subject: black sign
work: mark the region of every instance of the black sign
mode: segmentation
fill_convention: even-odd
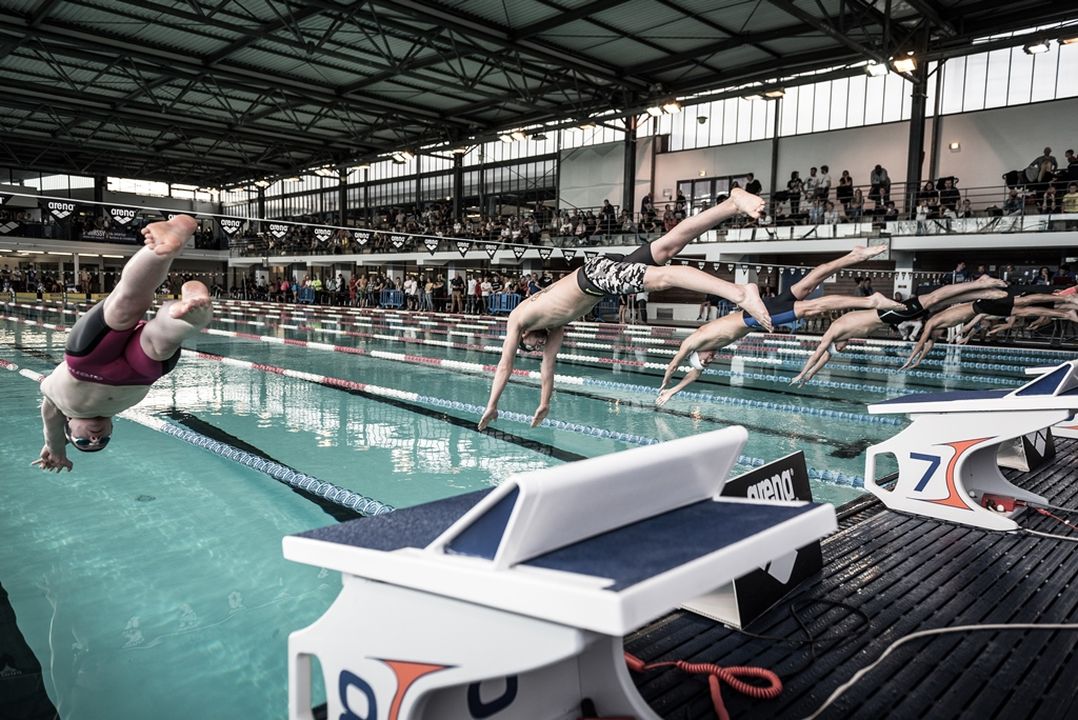
[[[576,249],[569,249],[561,248],[560,251],[562,256],[566,262],[571,262],[575,258],[576,254]]]
[[[240,218],[219,218],[218,223],[221,229],[229,238],[233,237],[240,232],[245,221]]]
[[[355,230],[355,236],[356,240],[359,245],[362,246],[366,245],[371,239],[372,235],[372,231],[362,230]]]
[[[281,239],[285,237],[289,231],[289,227],[287,224],[277,223],[269,223],[269,231],[270,235],[277,239]]]
[[[4,205],[5,203],[13,197],[13,195],[6,193],[0,193],[0,206]]]
[[[594,251],[584,251],[584,255],[585,261],[591,260],[596,257],[598,253]]]
[[[20,222],[10,221],[0,223],[0,235],[19,234],[14,232],[21,228],[22,224]]]
[[[180,215],[187,215],[193,217],[197,217],[197,213],[190,212],[167,210],[162,210],[162,215],[167,221],[171,221]]]
[[[493,259],[495,255],[498,250],[498,245],[493,243],[488,243],[484,245],[484,249],[488,256],[488,258]]]
[[[328,241],[333,236],[333,230],[325,227],[315,227],[313,233],[319,242],[324,243]]]
[[[733,588],[738,617],[732,620],[737,626],[744,627],[777,603],[803,581],[822,568],[822,554],[819,542],[815,541],[783,557],[771,560],[760,568],[734,581]],[[812,501],[812,495],[803,452],[797,452],[728,481],[723,488],[722,496],[777,501]]]
[[[70,201],[50,200],[45,203],[45,208],[54,219],[61,221],[65,220],[75,213],[78,206],[76,203]]]
[[[466,254],[472,245],[468,242],[462,241],[458,241],[456,244],[458,251],[463,258]]]
[[[109,207],[108,214],[112,221],[122,226],[127,226],[136,218],[137,210],[133,208],[123,207]]]
[[[406,236],[397,234],[390,236],[390,241],[394,248],[399,249],[405,244],[406,240]]]
[[[551,257],[553,251],[552,247],[547,246],[538,248],[538,253],[541,259],[545,261]]]
[[[439,245],[439,238],[425,238],[424,243],[426,247],[431,255],[435,254]]]
[[[522,258],[526,252],[527,248],[523,246],[514,245],[512,248],[512,251],[515,257],[519,262]]]

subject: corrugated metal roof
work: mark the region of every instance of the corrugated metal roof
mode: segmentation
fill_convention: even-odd
[[[81,145],[1,142],[4,153],[29,162],[69,163],[81,173],[122,174],[126,168],[168,168],[168,180],[208,184],[241,180],[237,174],[290,174],[312,165],[369,158],[405,146],[490,139],[506,128],[619,108],[640,109],[664,96],[704,91],[779,72],[785,64],[807,70],[861,57],[846,44],[811,27],[799,14],[820,15],[820,5],[800,0],[795,14],[756,0],[431,0],[405,5],[383,0],[315,4],[259,0],[140,0],[74,0],[53,4],[14,0],[0,4],[0,81],[0,112],[18,118],[27,106],[40,107],[43,128],[59,116],[73,133],[96,131]],[[944,17],[961,18],[961,33],[937,26],[932,48],[941,53],[969,52],[969,37],[1038,23],[1063,11],[1050,0],[1017,0],[1009,6],[991,9],[957,0],[933,0]],[[153,138],[171,127],[189,139],[184,147],[218,147],[213,153],[183,161],[177,153],[161,164],[137,146],[128,153],[116,151],[134,131]],[[856,42],[888,52],[878,16],[868,15],[866,25],[847,28]],[[829,15],[837,12],[838,0],[822,0]],[[235,147],[248,148],[252,163],[237,157]],[[393,132],[378,124],[392,116]]]

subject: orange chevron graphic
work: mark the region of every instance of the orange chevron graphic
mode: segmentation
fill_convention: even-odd
[[[972,447],[979,444],[989,438],[980,438],[942,444],[950,447],[954,450],[954,454],[947,466],[945,478],[948,494],[945,498],[933,500],[926,500],[926,502],[967,510],[972,510],[963,494],[957,490],[954,476],[954,472],[959,458]]]
[[[397,689],[390,707],[388,716],[389,720],[398,720],[401,706],[406,693],[415,682],[423,676],[449,668],[454,666],[447,666],[376,658],[388,666],[395,674],[397,681]]]

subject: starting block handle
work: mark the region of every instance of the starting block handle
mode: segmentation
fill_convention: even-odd
[[[514,476],[477,504],[426,547],[426,551],[465,554],[492,560],[495,569],[504,569],[576,542],[719,495],[747,439],[747,431],[739,425],[641,448]]]

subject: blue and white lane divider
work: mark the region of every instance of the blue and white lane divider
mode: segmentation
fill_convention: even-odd
[[[396,510],[393,506],[300,472],[270,460],[252,454],[188,429],[147,414],[133,410],[129,410],[119,413],[120,417],[156,431],[179,439],[229,460],[263,473],[280,482],[299,489],[365,516],[381,515]],[[45,375],[28,369],[20,369],[13,363],[2,361],[1,367],[11,370],[18,370],[20,375],[40,383]]]
[[[244,360],[206,353],[183,350],[184,356],[301,380],[335,388],[355,389],[369,394],[414,402],[457,411],[479,419],[485,411],[485,407],[477,405],[423,395],[415,392],[384,387]],[[592,437],[618,441],[640,446],[660,443],[660,439],[592,426],[564,421],[547,417],[539,427],[547,427]],[[864,487],[864,477],[829,470],[820,470],[810,467],[808,473],[810,478],[823,482],[854,487]],[[532,419],[531,415],[509,411],[499,411],[498,419],[530,425]],[[739,464],[749,467],[760,467],[769,462],[763,459],[742,455],[736,460]]]

